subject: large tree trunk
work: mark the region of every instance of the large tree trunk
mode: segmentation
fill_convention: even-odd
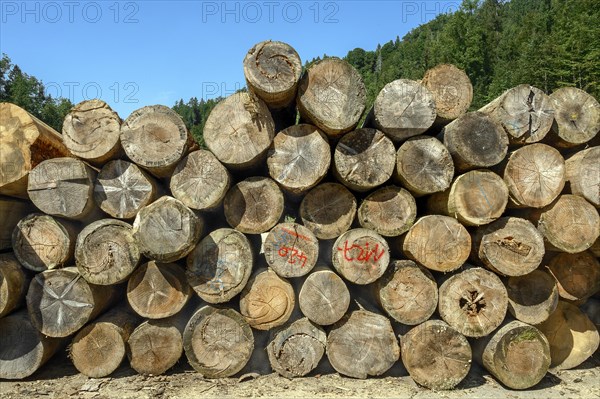
[[[400,349],[389,319],[381,315],[363,310],[357,310],[348,314],[334,325],[327,336],[327,356],[333,368],[341,374],[352,377],[365,379],[369,376],[378,376],[390,369],[399,358]]]
[[[312,231],[317,238],[325,240],[336,238],[349,229],[356,215],[357,205],[356,199],[352,193],[343,185],[336,183],[324,183],[309,191],[300,204],[300,216],[304,225]]]
[[[508,138],[506,133],[500,124],[487,115],[479,112],[471,112],[462,116],[445,126],[442,132],[443,141],[453,158],[457,171],[462,172],[472,169],[481,168],[488,168],[498,164],[505,158],[508,148]]]
[[[473,235],[473,241],[472,260],[480,261],[488,268],[493,271],[506,276],[518,276],[525,275],[535,270],[541,263],[545,253],[543,237],[532,223],[527,220],[515,217],[503,217],[488,225],[479,227]]]
[[[135,270],[129,279],[127,287],[127,299],[129,304],[136,313],[145,318],[154,319],[160,319],[172,316],[176,314],[184,308],[191,296],[192,290],[187,282],[185,272],[179,265],[171,263],[159,263],[151,261],[142,265]]]
[[[4,317],[22,305],[29,285],[30,279],[15,257],[12,253],[0,254],[0,318]]]
[[[564,253],[558,253],[551,259],[548,265],[549,270],[556,280],[560,297],[570,301],[584,301],[600,290],[600,263],[596,257],[588,250],[583,252],[574,254]]]
[[[313,125],[305,124],[300,124],[288,127],[277,134],[269,151],[267,162],[270,176],[286,191],[295,195],[299,195],[314,187],[323,179],[329,170],[331,159],[331,153],[329,143],[325,134]]]
[[[66,116],[62,128],[63,142],[73,155],[95,165],[100,166],[111,160],[119,158],[123,155],[123,150],[120,142],[121,120],[118,114],[109,107],[104,101],[97,99],[84,101],[74,106]]]
[[[437,213],[455,217],[462,223],[469,226],[478,226],[488,224],[502,216],[508,203],[509,193],[508,189],[501,177],[491,171],[482,169],[468,172],[457,177],[449,190],[432,195],[428,201],[428,208],[431,213]]]
[[[65,339],[53,338],[47,336],[37,330],[32,324],[26,311],[21,311],[0,319],[0,331],[2,331],[2,339],[0,339],[0,379],[22,379],[30,376],[43,365],[56,353],[62,348],[65,343]]]
[[[476,341],[473,347],[474,358],[479,363],[504,385],[512,389],[525,389],[530,388],[538,384],[546,374],[551,363],[549,342],[544,335],[536,328],[519,321],[511,321],[493,333]]]
[[[76,237],[77,237],[78,228],[66,221],[60,221],[48,215],[34,213],[24,218],[19,222],[14,231],[12,241],[15,255],[24,268],[37,272],[57,268],[70,263],[73,258]]]
[[[74,333],[114,304],[119,297],[120,291],[118,286],[102,286],[90,284],[80,275],[74,267],[50,270],[39,273],[32,280],[26,298],[28,311],[33,325],[46,336],[55,337],[66,337]]]
[[[243,60],[244,73],[248,88],[266,103],[270,108],[279,109],[287,106],[294,101],[302,69],[301,59],[295,49],[283,42],[267,40],[254,45],[248,52]]]
[[[0,196],[0,219],[3,223],[0,223],[0,251],[12,248],[12,238],[13,232],[19,221],[31,213],[35,211],[35,207],[29,202],[14,198]]]
[[[211,211],[216,209],[221,205],[226,193],[230,187],[231,181],[231,176],[227,170],[210,151],[203,150],[199,150],[191,153],[182,160],[177,166],[170,180],[170,190],[174,197],[179,200],[192,209],[204,211]]]
[[[185,329],[183,339],[186,356],[193,368],[206,378],[223,378],[232,376],[242,370],[250,359],[254,348],[254,339],[252,330],[242,315],[233,309],[223,308],[217,308],[210,306],[203,306],[196,311],[189,321]]]
[[[180,201],[172,197],[164,196],[153,203],[141,209],[137,215],[133,225],[134,236],[143,255],[150,259],[162,262],[174,262],[185,257],[193,250],[201,235],[204,227],[204,221]]]
[[[81,373],[92,378],[101,378],[109,376],[119,367],[126,355],[126,344],[129,337],[141,320],[136,314],[122,306],[114,308],[102,316],[96,321],[88,325],[77,333],[69,349],[69,355],[76,369]]]
[[[245,235],[233,229],[223,228],[212,232],[201,241],[187,258],[187,270],[186,274],[188,283],[204,301],[215,304],[227,302],[240,293],[247,283],[252,271],[254,259],[251,243]]]
[[[508,135],[509,141],[513,144],[520,145],[538,142],[544,138],[551,128],[554,118],[554,112],[549,96],[539,89],[530,85],[522,84],[507,90],[501,95],[480,109],[479,112],[486,113],[502,125]]]
[[[402,239],[400,243],[402,251],[407,257],[432,270],[444,272],[449,272],[460,268],[468,258],[471,248],[471,238],[467,230],[455,219],[447,216],[437,215],[430,215],[419,218]]]
[[[357,125],[366,107],[366,90],[362,78],[356,69],[347,62],[341,59],[333,57],[324,59],[313,64],[306,70],[299,83],[297,102],[298,109],[302,118],[310,122],[318,127],[331,137],[338,137],[344,133],[353,130]]]
[[[394,142],[400,142],[425,132],[432,126],[436,118],[436,109],[433,93],[417,80],[399,79],[389,83],[380,91],[366,120],[365,126],[374,127],[382,131]]]
[[[225,217],[229,225],[242,233],[251,234],[260,234],[266,232],[276,225],[281,218],[284,210],[284,196],[277,184],[272,179],[265,177],[251,177],[240,182],[231,188],[226,195],[224,201],[224,209]]]
[[[557,285],[555,279],[549,274],[542,270],[535,270],[528,274],[520,276],[515,276],[508,278],[506,285],[509,303],[508,309],[512,316],[521,321],[530,324],[536,325],[546,321],[557,308],[559,296]]]
[[[332,262],[334,267],[344,278],[353,283],[363,285],[371,283],[381,277],[387,268],[390,262],[390,253],[387,241],[381,236],[375,232],[364,228],[356,228],[348,231],[341,235],[334,243],[332,251]]]
[[[227,167],[234,170],[241,170],[258,167],[264,160],[268,149],[272,142],[275,135],[275,128],[273,119],[265,103],[251,93],[239,92],[228,97],[217,104],[209,114],[203,132],[204,139],[209,150]]]
[[[250,326],[255,329],[260,330],[268,330],[285,324],[289,319],[295,306],[295,293],[292,286],[287,280],[283,279],[270,269],[259,271],[250,278],[247,285],[242,292],[240,298],[240,311]]]
[[[317,324],[324,326],[333,324],[342,318],[348,309],[350,302],[350,293],[344,281],[334,272],[323,266],[318,266],[305,280],[298,295],[299,307],[301,311],[308,319]]]
[[[124,160],[115,160],[105,164],[98,174],[94,187],[94,198],[99,207],[105,212],[112,217],[120,219],[133,219],[141,209],[154,201],[163,190],[155,179],[137,165]]]
[[[408,140],[401,145],[397,153],[395,174],[394,177],[415,196],[421,196],[443,191],[449,188],[454,176],[454,162],[448,150],[440,141],[433,137],[427,136],[420,136]]]
[[[578,366],[594,353],[599,346],[600,340],[599,333],[596,327],[584,313],[580,309],[573,305],[564,301],[559,301],[557,310],[545,321],[537,326],[549,341],[551,356],[551,367],[556,370],[561,370],[570,369]]]
[[[468,340],[459,332],[441,320],[428,320],[412,329],[400,338],[402,361],[410,375],[417,383],[431,389],[439,390],[455,388],[467,375],[471,366],[472,352]]]
[[[600,130],[600,105],[594,97],[584,91],[574,87],[562,87],[555,91],[550,95],[551,103],[555,111],[554,116],[554,122],[552,126],[551,133],[547,136],[548,141],[556,146],[566,148],[573,147],[587,142],[594,138]]]
[[[127,156],[134,162],[159,178],[169,177],[173,172],[177,164],[186,154],[194,144],[193,140],[180,116],[170,108],[162,105],[155,105],[141,108],[132,112],[124,122],[121,128],[121,142]]]
[[[395,186],[386,186],[373,192],[363,200],[358,210],[358,221],[361,227],[372,230],[385,237],[396,237],[408,231],[415,221],[417,213],[417,206],[414,198],[409,192],[402,188]]]
[[[518,207],[527,207],[540,208],[548,205],[556,199],[563,189],[565,184],[565,164],[564,159],[557,149],[544,144],[536,143],[521,148],[510,154],[503,174],[504,180],[509,190],[511,202]]]
[[[0,194],[23,198],[27,198],[28,175],[31,170],[44,160],[52,158],[70,156],[69,151],[62,142],[62,135],[18,106],[10,103],[0,103]]]
[[[381,185],[389,180],[394,170],[396,161],[396,150],[391,140],[378,130],[369,128],[356,130],[344,135],[339,141],[334,152],[333,173],[340,182],[352,190],[360,192],[368,191]]]
[[[430,271],[410,260],[395,260],[390,263],[389,270],[376,283],[375,288],[378,301],[387,314],[399,322],[406,325],[416,325],[424,322],[432,316],[438,306],[438,286]]]
[[[426,71],[421,83],[432,92],[436,107],[436,125],[445,125],[466,113],[470,106],[473,98],[473,88],[470,79],[464,71],[451,64],[441,64]]]
[[[46,214],[72,219],[81,220],[96,218],[100,212],[93,199],[94,183],[96,176],[96,171],[83,162],[74,158],[54,158],[40,163],[29,173],[28,190],[29,197],[36,207]]]
[[[312,232],[306,227],[296,223],[282,223],[275,226],[267,235],[263,245],[265,257],[268,265],[280,276],[286,278],[300,277],[309,273],[313,268],[317,261],[319,253],[319,242]]]
[[[140,251],[133,234],[132,226],[125,222],[113,219],[101,219],[85,227],[78,236],[75,251],[75,259],[78,270],[82,277],[92,284],[101,285],[112,285],[126,281],[138,265],[140,261]]]
[[[469,337],[481,337],[489,334],[497,328],[504,320],[508,305],[508,298],[507,291],[501,280],[493,273],[482,268],[473,267],[452,275],[441,284],[439,290],[439,312],[442,319],[462,334]]]
[[[566,178],[570,192],[575,195],[581,196],[597,208],[600,208],[600,146],[596,146],[578,152],[566,160]]]

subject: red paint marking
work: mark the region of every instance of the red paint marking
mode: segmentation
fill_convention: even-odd
[[[366,263],[370,261],[377,262],[382,258],[385,253],[385,248],[382,248],[380,252],[378,242],[373,249],[369,249],[369,244],[368,242],[363,246],[355,244],[349,245],[348,241],[345,241],[343,248],[337,247],[338,251],[343,251],[343,256],[346,261],[357,261]],[[357,257],[352,257],[352,250],[359,250]]]
[[[299,237],[297,238],[303,239],[310,242],[311,241],[309,237],[299,234],[297,232],[289,230],[285,228],[281,228],[282,231],[292,236]]]
[[[300,267],[302,268],[305,266],[307,259],[306,255],[297,249],[284,246],[279,248],[278,253],[280,257],[287,258],[287,262],[291,264],[295,264],[298,260],[302,262]],[[291,255],[290,253],[291,250]]]

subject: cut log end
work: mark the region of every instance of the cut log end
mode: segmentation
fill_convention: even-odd
[[[514,276],[509,278],[506,284],[509,304],[508,309],[512,316],[521,321],[530,324],[536,325],[545,321],[555,311],[558,304],[559,297],[557,285],[555,279],[549,274],[541,270],[534,270],[529,274],[521,276]]]
[[[334,272],[326,269],[320,269],[310,274],[303,284],[299,294],[299,306],[302,313],[315,323],[324,326],[330,325],[341,319],[348,309],[350,302],[350,293],[344,281]]]
[[[548,265],[549,270],[556,280],[560,297],[570,301],[574,301],[585,300],[600,290],[600,263],[596,257],[589,251],[574,254],[566,253],[558,253],[551,259]]]
[[[570,192],[575,195],[581,196],[597,208],[600,208],[600,146],[596,146],[581,151],[569,158],[566,162],[566,179],[568,180]]]
[[[600,105],[594,97],[584,91],[574,87],[564,87],[557,90],[550,95],[551,102],[555,112],[551,133],[549,140],[558,146],[563,147],[571,147],[588,142],[594,138],[600,130]]]
[[[394,186],[388,186],[377,190],[369,195],[361,204],[358,210],[358,221],[363,228],[370,229],[385,237],[396,237],[406,232],[413,224],[416,218],[417,208],[414,197],[407,191],[401,188]]]
[[[22,305],[26,293],[29,286],[29,278],[15,256],[11,253],[0,254],[0,318],[4,317]]]
[[[319,254],[319,244],[317,239],[309,229],[301,225],[294,223],[283,223],[275,226],[268,234],[264,243],[264,251],[266,260],[269,266],[279,275],[286,278],[303,276],[309,273],[315,265]]]
[[[373,282],[383,275],[389,264],[390,260],[390,256],[389,247],[386,240],[378,234],[373,231],[362,228],[350,230],[340,236],[334,243],[332,253],[332,262],[337,271],[347,280],[356,284],[366,285]]]
[[[466,113],[470,106],[473,98],[473,88],[470,80],[464,71],[451,64],[442,64],[426,71],[421,83],[432,92],[436,107],[436,125],[446,124]]]
[[[357,204],[355,197],[347,188],[340,184],[334,183],[324,183],[309,191],[302,201],[300,207],[300,215],[304,225],[308,228],[320,239],[326,240],[336,238],[350,228],[356,214]]]

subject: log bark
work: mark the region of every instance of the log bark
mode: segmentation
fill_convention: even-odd
[[[436,107],[436,125],[445,125],[466,113],[470,106],[473,98],[473,88],[470,80],[464,71],[451,64],[440,64],[433,68],[427,70],[421,82],[424,86],[432,92]]]
[[[573,368],[578,366],[593,354],[598,349],[600,340],[598,331],[590,319],[577,307],[564,301],[559,301],[557,310],[544,322],[536,326],[548,339],[550,346],[551,359],[552,359],[550,367],[555,370],[564,370]]]
[[[232,376],[242,370],[250,359],[254,348],[254,339],[252,330],[244,318],[236,310],[225,308],[217,308],[210,306],[203,306],[196,311],[187,324],[183,337],[186,356],[193,368],[206,378],[223,378]]]
[[[493,222],[502,216],[508,203],[509,191],[501,177],[489,170],[482,169],[467,172],[457,177],[452,184],[451,188],[441,193],[432,194],[427,203],[430,212],[447,215],[457,219],[463,224],[469,226],[480,226]]]
[[[365,128],[353,131],[343,136],[339,141],[335,149],[333,173],[340,182],[351,189],[360,192],[368,191],[381,185],[390,179],[394,170],[396,159],[396,152],[392,141],[381,132],[375,129]]]
[[[172,316],[176,314],[184,308],[191,296],[192,290],[187,282],[185,271],[179,265],[171,263],[158,263],[153,260],[142,265],[135,270],[129,279],[127,286],[127,300],[132,309],[139,315],[145,318],[154,319],[160,319]]]
[[[81,220],[94,217],[99,211],[93,199],[94,182],[97,173],[83,162],[74,158],[55,158],[41,162],[30,172],[27,190],[29,197],[36,207],[46,214],[72,219]]]
[[[280,276],[286,278],[300,277],[310,273],[317,261],[319,253],[319,242],[312,232],[308,228],[296,223],[282,223],[275,226],[267,235],[263,245],[266,260],[268,265]]]
[[[4,317],[20,307],[23,303],[30,281],[29,277],[19,263],[16,257],[11,253],[0,254],[0,318]]]
[[[563,87],[553,92],[550,96],[551,104],[555,111],[553,124],[550,133],[547,138],[549,142],[559,147],[566,148],[573,147],[587,142],[593,139],[600,130],[600,105],[594,97],[584,91],[574,87]]]
[[[162,105],[153,105],[144,107],[134,111],[130,115],[122,124],[120,137],[122,145],[127,156],[134,162],[158,178],[170,177],[177,164],[186,154],[194,144],[193,140],[180,116],[170,108]]]
[[[469,337],[481,337],[489,334],[501,324],[505,317],[508,304],[507,290],[499,278],[493,273],[482,268],[472,267],[451,276],[439,286],[439,312],[442,319],[462,334]]]
[[[364,228],[356,228],[348,231],[341,235],[334,243],[332,253],[332,262],[334,267],[344,278],[353,283],[363,285],[371,283],[381,277],[386,270],[390,262],[390,253],[387,241],[381,236],[375,232]]]
[[[355,197],[347,188],[340,184],[334,183],[324,183],[319,185],[307,193],[300,205],[300,214],[303,224],[314,233],[317,238],[325,240],[336,238],[350,228],[356,214],[357,204]]]
[[[597,240],[600,234],[600,218],[597,211],[592,205],[582,198],[574,195],[562,195],[554,203],[543,209],[539,217],[537,225],[538,229],[544,237],[547,249],[573,253],[581,252],[591,247],[593,243]]]
[[[430,389],[439,390],[452,389],[466,377],[471,367],[472,351],[469,343],[465,336],[441,320],[429,320],[413,328],[400,338],[401,346],[402,362],[415,382]]]
[[[299,306],[302,313],[310,320],[318,325],[325,326],[333,324],[342,318],[348,309],[350,302],[350,293],[345,283],[337,274],[325,267],[320,266],[308,276],[304,282],[298,296]]]
[[[422,134],[432,126],[436,118],[436,108],[433,93],[420,82],[407,79],[397,79],[384,86],[375,99],[374,105],[367,119],[366,126],[377,128],[395,142],[400,142],[414,136]]]
[[[78,332],[69,348],[69,355],[76,369],[81,373],[92,378],[101,378],[109,376],[119,367],[126,355],[126,344],[129,337],[141,320],[136,314],[123,306],[114,308],[102,316],[96,321],[88,325]]]
[[[130,335],[127,342],[127,354],[131,367],[140,374],[147,375],[158,375],[163,374],[175,365],[179,360],[183,353],[183,335],[186,324],[189,318],[189,313],[184,310],[177,314],[168,318],[155,320],[148,320],[139,325]]]
[[[0,196],[0,219],[2,222],[0,225],[0,251],[6,250],[12,248],[12,234],[19,221],[31,213],[35,211],[35,207],[30,202],[15,198],[6,197]]]
[[[243,233],[250,234],[259,234],[264,233],[274,227],[281,218],[284,210],[284,197],[282,192],[276,183],[272,179],[264,177],[251,177],[240,182],[231,188],[227,193],[224,200],[224,211],[226,220],[231,227]]]
[[[468,259],[471,247],[471,237],[466,229],[456,219],[440,215],[430,215],[419,218],[403,238],[401,242],[401,249],[408,258],[432,270],[444,272],[449,272],[458,269]]]
[[[66,337],[76,332],[85,325],[111,306],[119,298],[119,290],[117,286],[102,286],[90,284],[80,275],[74,267],[50,270],[42,272],[36,275],[31,282],[26,299],[28,311],[33,325],[46,336],[55,337]]]
[[[316,325],[307,318],[303,318],[296,321],[286,328],[278,332],[266,348],[270,363],[273,370],[282,376],[288,378],[301,377],[305,376],[317,367],[325,352],[326,342],[327,337],[325,331],[320,327]]]
[[[498,97],[480,109],[478,111],[487,114],[500,123],[508,135],[509,140],[512,144],[521,145],[535,143],[541,141],[549,131],[552,125],[554,118],[554,110],[551,103],[550,97],[541,90],[530,85],[525,84],[521,84],[506,91]]]
[[[507,134],[499,123],[487,115],[479,112],[470,112],[453,121],[444,127],[441,134],[443,138],[443,142],[452,156],[456,170],[460,172],[478,168],[488,168],[501,162],[506,156],[509,142]]]
[[[596,257],[588,250],[583,252],[574,254],[564,253],[557,253],[550,261],[548,265],[549,270],[556,280],[559,294],[561,298],[571,301],[584,301],[600,290],[600,263]]]
[[[2,338],[0,341],[0,379],[22,379],[30,376],[34,373],[52,357],[56,353],[61,349],[64,343],[64,339],[54,338],[49,337],[39,332],[32,324],[26,311],[24,310],[0,319],[0,331],[2,331]]]
[[[271,108],[279,109],[288,105],[294,101],[302,69],[301,59],[295,49],[288,44],[283,42],[267,40],[254,45],[247,53],[243,61],[245,79],[249,88]]]
[[[385,237],[396,237],[406,232],[413,224],[416,218],[417,210],[417,206],[414,198],[409,192],[402,188],[395,186],[388,186],[376,190],[365,198],[358,209],[358,220],[361,227],[372,230]]]
[[[141,209],[133,223],[134,236],[143,255],[150,259],[168,263],[184,258],[193,250],[201,235],[204,227],[204,221],[180,201],[172,197],[164,196],[153,203]]]
[[[298,89],[297,104],[301,117],[318,127],[331,137],[338,137],[344,133],[353,130],[357,125],[366,107],[366,90],[362,78],[356,69],[347,62],[341,59],[333,57],[316,62],[307,69],[301,78]]]
[[[479,227],[473,235],[473,248],[471,258],[475,261],[481,261],[488,269],[505,276],[521,276],[531,273],[540,265],[545,254],[544,242],[543,237],[532,223],[525,219],[514,217],[503,217],[488,225]]]
[[[69,263],[73,258],[76,237],[78,229],[75,226],[65,221],[60,221],[50,216],[37,213],[33,213],[24,218],[18,223],[13,232],[12,241],[12,245],[15,256],[24,267],[30,270],[39,272],[40,271],[57,268]]]
[[[328,140],[324,133],[313,125],[305,124],[301,124],[288,127],[277,134],[269,151],[267,162],[270,176],[286,191],[295,195],[299,195],[316,186],[327,174],[331,161],[331,153]]]
[[[77,238],[75,253],[75,261],[80,274],[88,283],[99,285],[112,285],[126,281],[140,262],[140,250],[134,237],[132,226],[122,221],[113,219],[101,219],[85,227]]]
[[[62,142],[62,136],[52,128],[16,105],[9,103],[0,103],[0,150],[0,195],[5,195],[23,198],[27,198],[28,175],[31,170],[44,160],[52,158],[70,156],[69,151]]]
[[[230,228],[224,228],[213,231],[201,241],[187,258],[187,269],[186,274],[188,283],[203,300],[213,304],[227,302],[240,293],[247,283],[252,271],[254,259],[251,244],[244,234]]]
[[[425,136],[420,136],[408,140],[401,145],[397,153],[394,178],[410,191],[416,197],[427,195],[443,191],[449,188],[454,176],[454,163],[448,150],[440,141],[433,137]]]
[[[568,182],[570,193],[583,197],[589,202],[597,208],[600,208],[600,146],[596,146],[578,152],[567,160],[565,164],[566,168],[566,179]]]
[[[265,270],[260,270],[250,278],[247,285],[242,292],[240,298],[240,312],[252,328],[259,330],[268,330],[285,324],[289,319],[295,306],[295,293],[292,286],[287,280],[280,277],[270,269]]]
[[[512,316],[525,323],[536,325],[545,321],[557,308],[559,297],[557,285],[555,279],[548,273],[542,270],[535,270],[526,275],[509,277],[506,283],[509,304],[508,309]]]
[[[390,263],[388,271],[375,283],[375,289],[378,301],[387,314],[399,322],[406,325],[418,325],[429,319],[436,310],[438,303],[438,289],[437,284],[430,271],[410,260],[395,260]]]
[[[389,319],[381,315],[363,310],[357,310],[346,315],[332,327],[327,337],[327,346],[326,350],[329,361],[336,371],[349,377],[365,379],[369,376],[378,376],[384,373],[396,363],[400,354],[400,349]]]
[[[241,170],[256,167],[263,162],[267,151],[272,142],[275,135],[275,128],[273,119],[265,103],[251,93],[238,92],[219,102],[210,113],[206,121],[203,132],[204,139],[209,150],[226,166],[233,170]]]
[[[96,166],[100,166],[123,155],[123,151],[120,140],[121,125],[122,121],[117,113],[110,108],[104,101],[97,99],[84,101],[74,106],[66,116],[63,123],[62,130],[63,142],[72,154]]]
[[[162,190],[156,180],[146,172],[135,164],[124,160],[114,160],[105,164],[98,174],[94,187],[94,198],[97,205],[105,212],[112,217],[120,219],[133,219],[142,208],[148,205],[157,199]]]
[[[211,211],[217,209],[222,203],[225,196],[231,185],[231,176],[227,170],[210,151],[203,150],[199,150],[191,153],[182,160],[177,166],[170,181],[170,190],[174,197],[179,200],[192,209],[204,211]]]
[[[511,321],[487,337],[477,340],[473,346],[474,359],[479,363],[499,381],[508,388],[520,390],[530,388],[538,384],[546,374],[550,365],[550,345],[544,334],[534,327],[519,321]]]
[[[535,143],[521,148],[510,154],[503,174],[504,180],[509,190],[511,201],[518,207],[527,207],[540,208],[548,205],[556,199],[563,189],[565,184],[565,164],[564,159],[558,150],[545,144]]]

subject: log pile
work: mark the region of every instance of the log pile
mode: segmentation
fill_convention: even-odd
[[[600,288],[599,237],[600,147],[589,145],[600,129],[600,104],[580,89],[562,88],[549,95],[527,84],[512,88],[479,110],[468,112],[474,92],[467,74],[454,65],[440,65],[428,71],[420,82],[401,78],[386,85],[368,111],[365,87],[358,72],[344,60],[329,57],[304,69],[297,51],[285,43],[268,41],[253,46],[242,63],[249,88],[222,100],[209,115],[203,134],[208,149],[198,149],[181,118],[168,107],[157,105],[136,110],[124,121],[102,100],[86,101],[74,107],[65,119],[61,135],[14,104],[1,103],[0,252],[0,379],[21,379],[33,374],[56,353],[66,348],[76,369],[95,378],[111,375],[126,359],[138,374],[163,374],[183,358],[206,378],[228,377],[245,371],[270,370],[289,378],[311,375],[323,363],[346,376],[361,378],[382,375],[401,362],[415,382],[430,389],[450,389],[460,384],[476,361],[509,390],[534,387],[548,371],[577,367],[598,349],[597,313]]]

